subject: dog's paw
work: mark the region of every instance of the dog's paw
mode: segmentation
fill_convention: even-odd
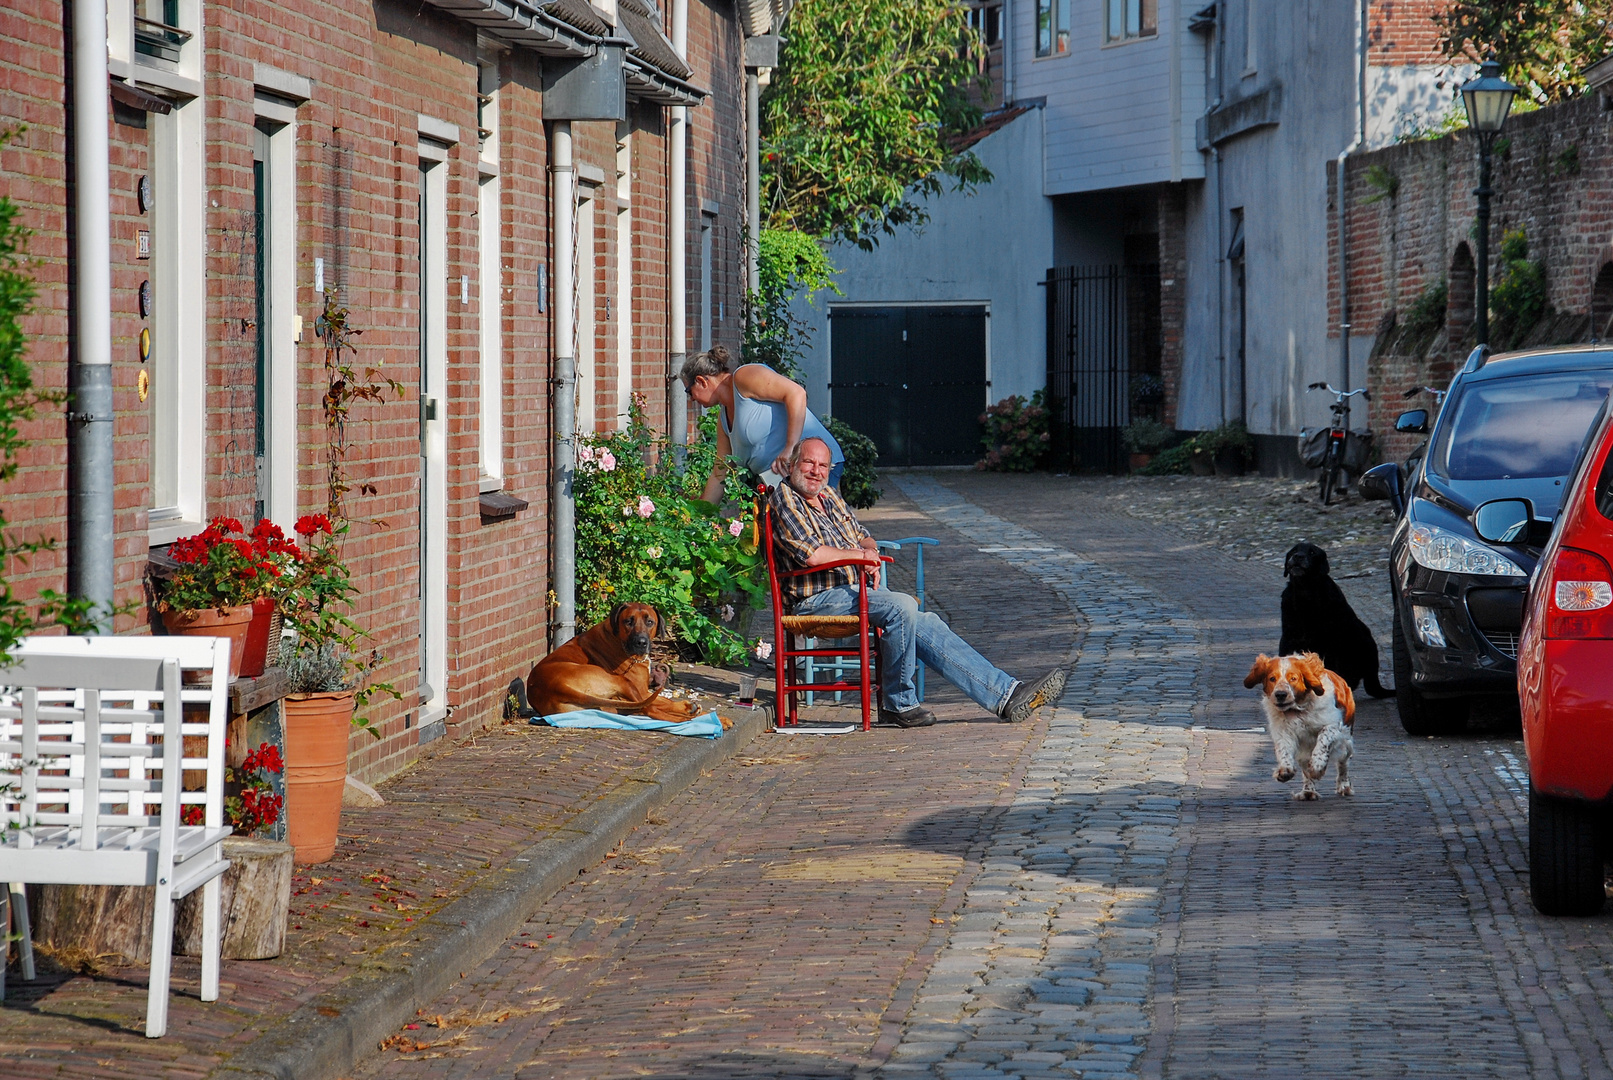
[[[1296,801],[1314,801],[1319,799],[1319,795],[1313,788],[1302,788],[1291,797]]]
[[[1325,764],[1319,768],[1307,764],[1303,770],[1305,778],[1312,781],[1319,780],[1325,777],[1327,772],[1327,767]]]
[[[1347,781],[1339,783],[1336,790],[1339,796],[1350,797],[1354,794],[1352,785]]]
[[[726,731],[731,730],[733,726],[733,721],[725,717],[718,716],[723,730]]]
[[[1277,781],[1285,783],[1293,779],[1295,775],[1295,770],[1290,767],[1282,766],[1274,770],[1273,776]]]

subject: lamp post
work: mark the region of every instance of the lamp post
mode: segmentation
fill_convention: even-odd
[[[1477,227],[1476,336],[1477,346],[1488,346],[1489,225],[1491,186],[1491,158],[1494,142],[1502,130],[1518,88],[1502,77],[1499,64],[1492,58],[1482,63],[1478,77],[1463,85],[1461,89],[1470,129],[1478,140],[1480,155],[1479,183],[1474,193],[1477,198]]]

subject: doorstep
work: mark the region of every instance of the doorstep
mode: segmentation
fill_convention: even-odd
[[[637,732],[550,729],[515,720],[496,724],[411,766],[378,786],[384,807],[344,809],[336,856],[324,865],[297,868],[285,952],[275,960],[223,962],[220,1001],[200,1003],[198,960],[175,957],[168,1035],[151,1041],[142,1036],[147,969],[108,958],[40,956],[38,980],[9,979],[0,1017],[0,1074],[16,1080],[57,1075],[94,1060],[97,1078],[171,1075],[270,1076],[311,1080],[345,1075],[357,1054],[368,1053],[471,965],[505,945],[503,940],[578,872],[597,863],[648,814],[770,727],[772,680],[761,677],[756,710],[736,707],[738,672],[680,663],[673,688],[735,721],[734,729],[716,741]],[[857,709],[818,706],[803,717],[818,720],[853,716]]]

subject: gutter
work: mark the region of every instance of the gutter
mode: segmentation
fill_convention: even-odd
[[[543,55],[578,59],[593,56],[601,39],[576,28],[544,11],[540,5],[522,0],[425,0],[436,7],[451,13],[502,40],[529,48]]]

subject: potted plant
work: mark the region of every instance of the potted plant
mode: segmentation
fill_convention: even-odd
[[[1150,464],[1155,455],[1163,451],[1171,443],[1172,431],[1161,422],[1155,419],[1145,417],[1134,420],[1122,432],[1122,440],[1130,456],[1129,463],[1132,471],[1139,471]]]
[[[333,856],[347,771],[348,739],[354,725],[380,737],[360,711],[377,692],[402,698],[390,684],[369,681],[384,658],[373,649],[361,655],[359,647],[369,635],[350,615],[357,588],[342,555],[342,542],[352,527],[344,511],[345,496],[352,486],[347,476],[348,422],[352,405],[361,401],[379,404],[402,393],[401,385],[368,367],[361,374],[352,358],[357,352],[347,310],[328,289],[316,329],[323,342],[328,389],[322,398],[326,430],[327,512],[302,516],[294,526],[302,544],[278,602],[280,615],[296,636],[291,651],[280,658],[290,692],[281,702],[285,736],[287,834],[298,863],[322,863]],[[371,485],[360,483],[360,491],[373,492]]]
[[[278,956],[283,948],[290,899],[293,853],[289,843],[262,838],[282,816],[283,797],[274,791],[274,777],[281,775],[284,767],[279,749],[272,743],[264,743],[250,749],[237,763],[226,768],[225,815],[235,834],[223,841],[223,850],[231,865],[222,878],[223,933],[220,954],[227,959],[263,959]],[[201,891],[196,891],[180,903],[176,919],[175,951],[183,955],[201,955],[202,935]],[[202,824],[202,806],[186,806],[181,813],[186,824]]]
[[[255,617],[267,621],[273,611],[273,599],[287,570],[301,555],[273,523],[262,519],[248,535],[238,519],[216,516],[201,533],[175,540],[168,552],[177,567],[156,585],[158,609],[170,634],[229,637],[231,644],[230,661],[232,677],[242,675],[248,637]],[[260,655],[254,674],[261,674],[262,662]]]
[[[1229,420],[1201,436],[1212,460],[1214,474],[1222,476],[1242,476],[1254,459],[1254,443],[1242,420]]]

